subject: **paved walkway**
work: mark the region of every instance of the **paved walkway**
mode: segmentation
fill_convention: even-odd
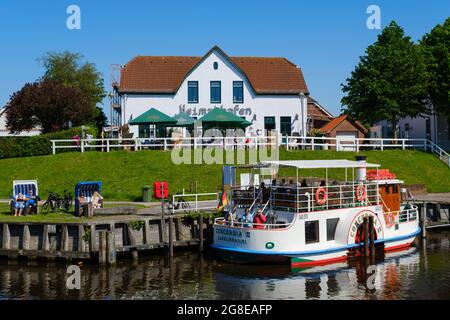
[[[131,206],[136,206],[140,207],[145,206],[145,208],[138,208],[137,215],[154,215],[161,216],[161,202],[142,202],[120,201],[105,201],[106,205]],[[210,201],[197,201],[197,209],[215,209],[217,202],[214,200]],[[185,213],[191,211],[195,209],[195,202],[189,202],[190,207],[185,210],[181,209],[175,210],[175,214]],[[10,199],[0,199],[0,203],[9,203]],[[167,214],[167,201],[165,204],[165,209]]]
[[[429,194],[424,194],[414,195],[415,200],[421,202],[435,202],[446,203],[450,203],[450,193],[427,193]]]

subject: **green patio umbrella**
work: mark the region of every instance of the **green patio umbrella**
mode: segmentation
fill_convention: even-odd
[[[167,135],[166,128],[176,124],[177,120],[169,116],[154,108],[152,108],[142,114],[128,123],[131,125],[137,125],[148,126],[148,131],[145,129],[144,138],[151,137],[164,137]],[[155,132],[152,136],[151,132]],[[140,137],[142,137],[140,133]],[[153,129],[152,131],[151,126]]]
[[[178,121],[177,122],[174,126],[179,127],[186,127],[193,126],[195,122],[195,119],[189,116],[188,114],[184,113],[179,113],[172,118]]]
[[[206,126],[211,127],[215,126],[219,128],[245,128],[251,125],[250,122],[232,113],[220,108],[215,108],[209,112],[200,119],[199,120],[202,124],[206,124]]]
[[[169,116],[154,108],[152,108],[147,111],[129,122],[130,125],[141,125],[145,124],[154,125],[174,125],[178,122],[175,119]]]

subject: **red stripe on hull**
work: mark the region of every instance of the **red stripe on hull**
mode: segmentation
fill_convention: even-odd
[[[386,248],[385,249],[386,252],[391,251],[399,251],[407,248],[411,246],[411,245],[414,241],[414,240],[412,241],[411,242],[400,245],[395,246]]]
[[[293,262],[291,263],[291,267],[297,268],[315,266],[324,265],[337,262],[345,261],[347,258],[346,254],[345,256],[341,256],[339,257],[321,260],[312,261],[302,262]]]
[[[347,256],[345,255],[346,256],[342,256],[334,258],[319,260],[314,261],[298,262],[291,262],[291,267],[296,268],[300,268],[307,267],[324,265],[333,263],[340,262],[347,260]],[[385,249],[386,252],[391,251],[398,251],[406,249],[411,246],[411,245],[414,241],[415,240],[411,241],[411,242],[391,247]]]

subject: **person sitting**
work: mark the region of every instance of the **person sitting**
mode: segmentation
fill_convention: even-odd
[[[39,199],[34,193],[32,189],[30,189],[28,194],[25,198],[25,200],[26,202],[24,211],[25,215],[31,210],[34,210],[37,214],[37,206]]]
[[[22,193],[20,193],[16,196],[14,206],[14,216],[21,216],[23,211],[25,207],[25,199]]]
[[[93,193],[92,200],[93,208],[101,208],[103,204],[103,198],[98,191],[96,191]]]
[[[265,224],[267,220],[267,219],[265,215],[264,215],[260,209],[259,208],[256,214],[253,219],[254,227],[256,229],[265,229],[264,223]]]
[[[325,187],[326,185],[326,181],[325,180],[321,180],[320,185],[320,187]]]
[[[78,198],[79,205],[79,209],[78,216],[80,217],[87,212],[89,203],[85,197],[84,193],[82,192],[81,192]]]
[[[251,224],[253,220],[249,210],[247,207],[244,214],[241,218],[241,222],[244,224],[242,226],[246,228],[247,228],[251,227]]]
[[[301,187],[304,188],[308,187],[306,180],[307,179],[303,179],[301,183]]]

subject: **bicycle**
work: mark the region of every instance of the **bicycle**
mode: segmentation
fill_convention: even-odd
[[[72,207],[73,199],[71,193],[66,190],[64,190],[63,201],[62,206],[62,210],[66,212],[70,211],[71,207]]]
[[[71,194],[66,191],[68,190],[64,190],[64,195],[62,198],[58,193],[52,192],[50,192],[48,197],[47,199],[42,206],[42,212],[46,214],[50,213],[51,212],[56,213],[57,211],[61,211],[68,212],[70,209],[72,205],[73,200]]]
[[[58,194],[50,191],[47,199],[42,206],[42,212],[46,214],[47,214],[51,212],[56,212],[57,208],[62,200]]]
[[[190,207],[189,203],[182,197],[179,197],[177,202],[174,204],[172,200],[169,200],[168,204],[167,205],[167,210],[172,213],[175,211],[173,210],[179,210],[180,208],[180,207],[185,211],[186,211],[191,208]]]

